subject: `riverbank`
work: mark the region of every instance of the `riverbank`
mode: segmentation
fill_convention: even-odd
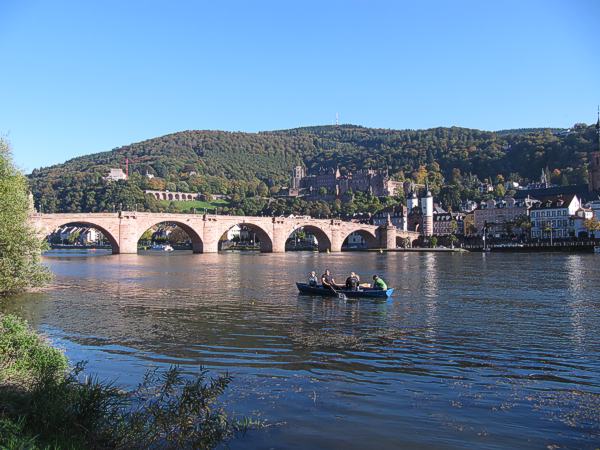
[[[388,252],[392,253],[397,252],[420,253],[430,252],[433,253],[461,253],[468,252],[468,250],[460,248],[453,248],[455,249],[447,248],[433,248],[417,247],[412,248],[407,248],[385,249],[370,249],[358,250],[354,249],[351,251],[357,251],[380,252]]]
[[[246,428],[248,423],[231,420],[217,402],[231,381],[230,376],[218,376],[207,381],[207,372],[201,369],[196,377],[184,379],[178,369],[173,367],[163,372],[148,372],[139,388],[130,392],[123,391],[112,382],[101,381],[93,377],[79,378],[85,366],[80,363],[71,368],[64,354],[31,329],[25,321],[13,315],[0,315],[0,448],[29,450],[52,448],[84,449],[91,448],[147,448],[151,447],[188,448],[212,448]]]

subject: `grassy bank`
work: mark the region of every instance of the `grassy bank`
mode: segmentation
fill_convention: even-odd
[[[202,201],[198,200],[182,201],[175,201],[161,200],[159,203],[166,208],[167,207],[171,206],[175,208],[177,212],[190,212],[194,210],[198,213],[203,213],[205,209],[210,213],[214,213],[216,208],[220,208],[228,206],[229,202],[221,199],[217,199],[210,202]]]
[[[93,449],[112,448],[121,449],[154,448],[212,448],[248,426],[249,422],[242,422],[231,420],[219,405],[218,399],[230,382],[229,375],[209,379],[203,369],[195,378],[184,378],[176,367],[162,372],[148,372],[139,387],[133,391],[125,392],[109,382],[82,376],[83,364],[70,367],[64,354],[51,346],[28,326],[26,322],[14,316],[0,316],[0,449]]]

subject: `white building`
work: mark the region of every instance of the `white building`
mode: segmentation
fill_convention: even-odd
[[[80,231],[80,228],[75,226],[66,226],[59,229],[59,236],[62,241],[67,240],[69,239],[71,235]]]
[[[108,175],[104,177],[105,180],[110,181],[114,181],[125,180],[127,179],[127,175],[123,171],[123,169],[110,169],[110,172],[108,172]]]
[[[459,211],[465,213],[469,213],[475,210],[479,206],[477,202],[472,200],[465,200],[460,206]]]
[[[572,226],[571,219],[581,207],[581,203],[579,199],[576,195],[572,195],[544,201],[530,209],[531,228],[531,237],[540,239],[561,238],[567,238],[574,235],[575,231]]]
[[[591,209],[593,213],[595,218],[598,220],[600,220],[600,198],[599,200],[595,200],[590,202],[587,206]]]
[[[84,228],[80,233],[79,240],[84,244],[96,243],[100,240],[101,234],[99,231],[93,228]]]
[[[109,174],[103,179],[112,181],[125,180],[127,179],[127,175],[124,173],[122,169],[118,168],[111,168]]]
[[[375,225],[383,226],[388,224],[388,221],[392,223],[397,229],[403,231],[407,231],[408,227],[408,208],[402,205],[386,208],[384,210],[380,211],[372,216],[372,223]]]
[[[250,241],[255,242],[256,238],[255,234],[249,229],[246,226],[235,225],[227,231],[226,236],[226,241],[232,241],[237,240],[242,242],[246,242]]]
[[[520,188],[520,184],[518,182],[512,181],[506,181],[504,184],[504,186],[507,191],[510,190],[515,190]]]
[[[579,208],[575,213],[570,219],[571,228],[575,237],[594,236],[594,232],[589,232],[585,225],[586,220],[588,220],[594,217],[594,213],[591,209],[583,208]],[[595,233],[599,236],[598,232]]]
[[[356,232],[354,232],[349,235],[347,239],[347,243],[348,247],[353,248],[361,248],[366,247],[366,242],[362,235]]]
[[[227,231],[226,238],[227,241],[232,241],[240,238],[241,227],[239,225],[235,225]]]

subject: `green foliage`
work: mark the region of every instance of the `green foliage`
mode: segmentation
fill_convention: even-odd
[[[163,200],[159,201],[159,205],[168,208],[172,205],[175,212],[190,212],[194,209],[196,213],[203,213],[205,209],[210,213],[214,213],[216,208],[220,210],[229,205],[229,201],[218,199],[209,202],[198,200],[174,201]]]
[[[67,371],[67,360],[61,352],[49,346],[21,320],[13,316],[0,317],[0,448],[20,449],[55,448],[76,449],[99,448],[134,449],[159,448],[213,448],[238,431],[244,431],[252,421],[239,422],[231,419],[219,404],[219,398],[226,390],[231,380],[228,375],[208,379],[207,370],[201,370],[196,377],[184,377],[176,366],[162,372],[150,371],[138,388],[130,392],[121,391],[114,384],[91,377],[80,378],[85,365],[77,364],[71,372]]]
[[[438,244],[438,238],[436,236],[432,236],[430,239],[430,242],[431,248],[436,248]]]
[[[34,383],[43,377],[57,378],[67,370],[67,360],[60,351],[51,347],[36,334],[29,329],[26,323],[14,316],[8,315],[0,317],[0,383],[5,383],[16,379],[30,383]]]
[[[26,178],[15,169],[11,159],[11,155],[7,143],[0,138],[0,296],[12,294],[28,288],[41,286],[51,278],[47,269],[41,265],[41,252],[44,244],[28,223],[28,217],[30,213]]]
[[[591,218],[584,221],[584,227],[589,231],[587,232],[595,233],[596,231],[600,231],[600,221],[594,217]]]
[[[279,187],[288,185],[292,166],[302,163],[313,173],[321,167],[339,167],[343,174],[363,168],[388,168],[392,178],[400,180],[410,178],[421,184],[428,182],[433,194],[444,196],[443,204],[454,209],[462,198],[481,199],[477,189],[480,180],[488,179],[496,185],[496,194],[503,194],[504,187],[498,186],[506,179],[522,182],[537,180],[542,169],[549,168],[557,182],[579,184],[587,182],[587,155],[596,149],[593,127],[580,126],[567,133],[558,133],[552,129],[532,129],[491,132],[454,127],[423,130],[387,130],[346,125],[302,128],[262,133],[233,133],[214,131],[187,131],[164,136],[105,152],[73,159],[63,164],[34,171],[30,177],[36,201],[45,211],[109,211],[123,203],[124,209],[137,203],[139,210],[164,211],[169,207],[143,194],[144,189],[182,190],[206,194],[226,194],[232,197],[231,214],[256,210],[257,203],[245,204],[248,199],[258,199],[277,194]],[[130,165],[130,180],[108,183],[101,179],[111,168],[122,167],[126,157],[135,162]],[[147,179],[146,173],[156,174],[156,179]],[[448,183],[450,189],[442,191]]]

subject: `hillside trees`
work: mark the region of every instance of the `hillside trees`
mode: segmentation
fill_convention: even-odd
[[[303,163],[311,172],[338,166],[343,174],[365,168],[387,169],[394,179],[410,178],[418,184],[428,183],[434,195],[444,196],[444,204],[455,207],[460,199],[479,199],[477,189],[479,180],[489,179],[495,186],[496,194],[501,195],[500,179],[517,181],[523,184],[538,179],[541,170],[548,168],[555,182],[581,184],[587,182],[587,163],[589,152],[595,150],[594,127],[581,126],[568,132],[545,129],[515,130],[492,132],[454,127],[423,130],[386,130],[344,125],[336,126],[311,127],[260,133],[234,133],[215,131],[184,131],[117,148],[111,151],[76,158],[59,165],[36,170],[29,176],[37,204],[45,211],[110,211],[121,203],[128,205],[138,204],[139,209],[158,211],[165,207],[143,198],[143,189],[176,190],[209,194],[237,195],[234,208],[247,210],[243,205],[246,198],[275,196],[283,185],[288,187],[291,167]],[[111,168],[124,167],[125,158],[130,158],[130,180],[109,185],[103,178]],[[150,180],[147,173],[156,176]]]

